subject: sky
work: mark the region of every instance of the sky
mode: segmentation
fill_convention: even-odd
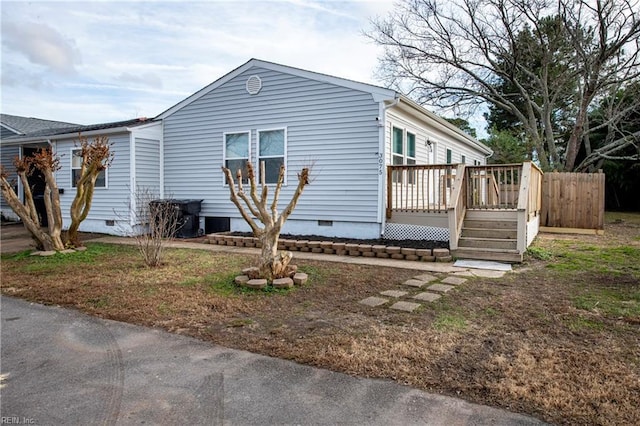
[[[381,49],[364,36],[372,18],[386,16],[393,8],[393,0],[320,1],[316,0],[260,0],[184,2],[85,1],[81,2],[11,1],[0,0],[1,20],[1,113],[85,124],[91,124],[155,116],[251,59],[256,58],[381,86],[374,74]]]

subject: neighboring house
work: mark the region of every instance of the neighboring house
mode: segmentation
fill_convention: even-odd
[[[284,233],[360,238],[377,238],[386,233],[387,165],[463,163],[482,166],[493,151],[472,137],[393,90],[259,60],[252,59],[149,121],[131,121],[99,125],[42,129],[35,132],[23,132],[5,138],[3,120],[2,165],[9,166],[13,155],[22,155],[30,148],[50,145],[61,155],[62,168],[57,174],[66,226],[68,222],[68,209],[74,193],[72,178],[74,141],[80,131],[84,136],[105,135],[113,142],[114,160],[96,191],[92,210],[80,230],[124,234],[135,224],[126,211],[134,188],[150,187],[162,196],[183,199],[202,199],[201,227],[204,232],[250,230],[230,201],[221,167],[241,168],[249,161],[258,169],[259,162],[266,162],[266,183],[274,183],[280,164],[286,166],[286,179],[280,202],[281,207],[285,206],[297,184],[297,172],[304,166],[312,167],[311,180],[284,229]],[[438,184],[450,189],[451,175],[444,175]],[[397,177],[405,183],[415,184],[411,177]],[[2,214],[11,215],[3,203]]]
[[[125,121],[82,126],[65,123],[46,128],[30,129],[9,137],[2,137],[0,145],[0,161],[7,171],[13,172],[14,168],[12,162],[14,157],[27,155],[38,149],[49,146],[59,155],[61,168],[56,172],[65,229],[70,223],[69,209],[75,194],[75,183],[73,177],[79,167],[77,140],[80,133],[90,139],[99,135],[108,137],[114,153],[113,165],[99,176],[89,216],[82,224],[81,231],[108,233],[122,235],[130,233],[134,224],[130,211],[136,198],[131,196],[131,188],[143,186],[160,195],[160,157],[161,123],[145,119],[134,119]],[[32,176],[29,183],[35,188],[36,207],[40,212],[40,216],[46,220],[44,205],[37,202],[38,188],[45,188],[40,176]],[[5,217],[18,219],[3,200],[2,213]],[[5,117],[12,117],[14,123],[20,121],[14,116],[3,115],[3,131],[5,127]],[[23,198],[23,189],[21,184],[17,186],[19,198]],[[44,120],[38,120],[43,123],[57,123]],[[7,121],[7,127],[15,128]],[[15,172],[11,177],[15,179]]]

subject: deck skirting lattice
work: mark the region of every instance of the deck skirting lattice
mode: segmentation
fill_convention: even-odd
[[[426,226],[415,225],[396,223],[386,223],[385,226],[384,238],[391,240],[421,240],[444,241],[449,241],[449,229],[445,228]]]

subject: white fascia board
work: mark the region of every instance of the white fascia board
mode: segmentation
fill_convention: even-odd
[[[161,125],[161,121],[157,120],[159,121],[154,121],[149,123],[140,125],[126,127],[128,128],[126,129],[133,132],[137,130],[142,130],[154,127],[159,126]]]
[[[124,126],[121,127],[81,132],[77,132],[53,135],[46,135],[35,137],[27,137],[12,139],[8,141],[4,140],[2,142],[7,145],[13,145],[18,144],[46,142],[49,140],[57,140],[77,137],[79,133],[87,137],[91,136],[106,135],[122,133],[129,133],[133,128]]]
[[[425,116],[427,121],[433,121],[445,128],[448,133],[454,136],[459,140],[468,145],[472,146],[488,155],[492,155],[493,152],[490,148],[473,137],[464,132],[456,126],[423,107],[404,95],[401,96],[401,102],[395,107],[400,109],[404,105],[409,107],[421,115]]]
[[[20,131],[16,129],[15,129],[8,125],[4,123],[0,123],[0,126],[5,128],[14,133],[17,135],[20,135],[24,133]]]
[[[171,115],[184,107],[209,93],[254,66],[318,81],[324,82],[372,94],[375,101],[393,99],[397,93],[393,90],[355,81],[287,66],[261,60],[257,59],[252,59],[244,64],[228,73],[212,83],[155,117],[155,119],[163,119]]]

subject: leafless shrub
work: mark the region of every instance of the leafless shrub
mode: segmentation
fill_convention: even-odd
[[[159,196],[149,188],[144,187],[136,189],[134,196],[134,207],[131,212],[135,223],[133,235],[138,249],[146,265],[150,267],[158,267],[161,263],[166,243],[174,239],[176,233],[181,227],[180,217],[175,204],[163,200],[159,200]]]

